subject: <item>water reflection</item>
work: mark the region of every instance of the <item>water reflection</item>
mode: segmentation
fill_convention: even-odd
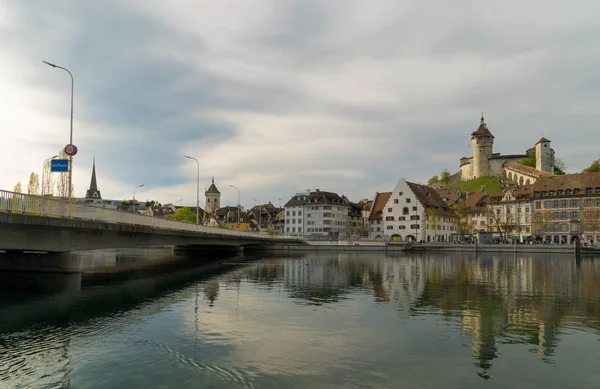
[[[89,253],[87,264],[92,271],[73,279],[28,275],[19,282],[10,275],[0,273],[0,386],[64,386],[88,383],[90,387],[128,387],[134,378],[137,386],[157,386],[164,378],[164,386],[196,387],[199,381],[206,387],[396,387],[402,384],[423,387],[465,387],[487,379],[492,387],[521,386],[525,381],[548,387],[581,387],[600,378],[599,371],[582,367],[592,362],[584,356],[598,354],[597,336],[600,331],[600,261],[586,257],[578,261],[558,256],[507,256],[460,254],[389,255],[366,253],[332,253],[315,255],[230,257],[210,262],[203,257],[183,258],[162,252],[139,251],[127,253]],[[512,372],[523,368],[532,377],[521,383]],[[579,382],[564,381],[568,374],[579,368]],[[597,340],[586,349],[578,348],[586,338]],[[190,384],[171,385],[177,378]],[[161,267],[144,266],[157,260]],[[562,348],[570,358],[560,358]],[[101,375],[110,367],[112,376]]]

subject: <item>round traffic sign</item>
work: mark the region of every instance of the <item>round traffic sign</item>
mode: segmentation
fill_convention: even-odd
[[[65,146],[64,151],[68,156],[73,156],[77,154],[77,150],[78,151],[76,146],[72,144],[69,144]]]

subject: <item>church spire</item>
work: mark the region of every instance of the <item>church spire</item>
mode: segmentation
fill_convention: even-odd
[[[101,199],[100,191],[98,190],[97,185],[96,175],[95,168],[95,159],[94,157],[93,162],[92,174],[91,179],[90,186],[86,193],[86,198],[92,198]]]

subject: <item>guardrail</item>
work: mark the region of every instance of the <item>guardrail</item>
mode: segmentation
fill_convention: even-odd
[[[226,236],[244,237],[258,239],[291,239],[287,236],[269,235],[263,233],[245,232],[193,224],[132,213],[85,204],[72,203],[68,201],[34,195],[30,195],[2,190],[0,190],[0,212],[8,212],[58,218],[75,219],[152,227],[154,228],[196,232]]]

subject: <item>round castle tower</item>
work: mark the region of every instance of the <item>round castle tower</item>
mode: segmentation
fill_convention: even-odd
[[[489,159],[492,155],[493,151],[493,141],[494,137],[488,129],[482,113],[480,124],[476,131],[472,133],[473,163],[473,179],[490,175],[490,166]]]

